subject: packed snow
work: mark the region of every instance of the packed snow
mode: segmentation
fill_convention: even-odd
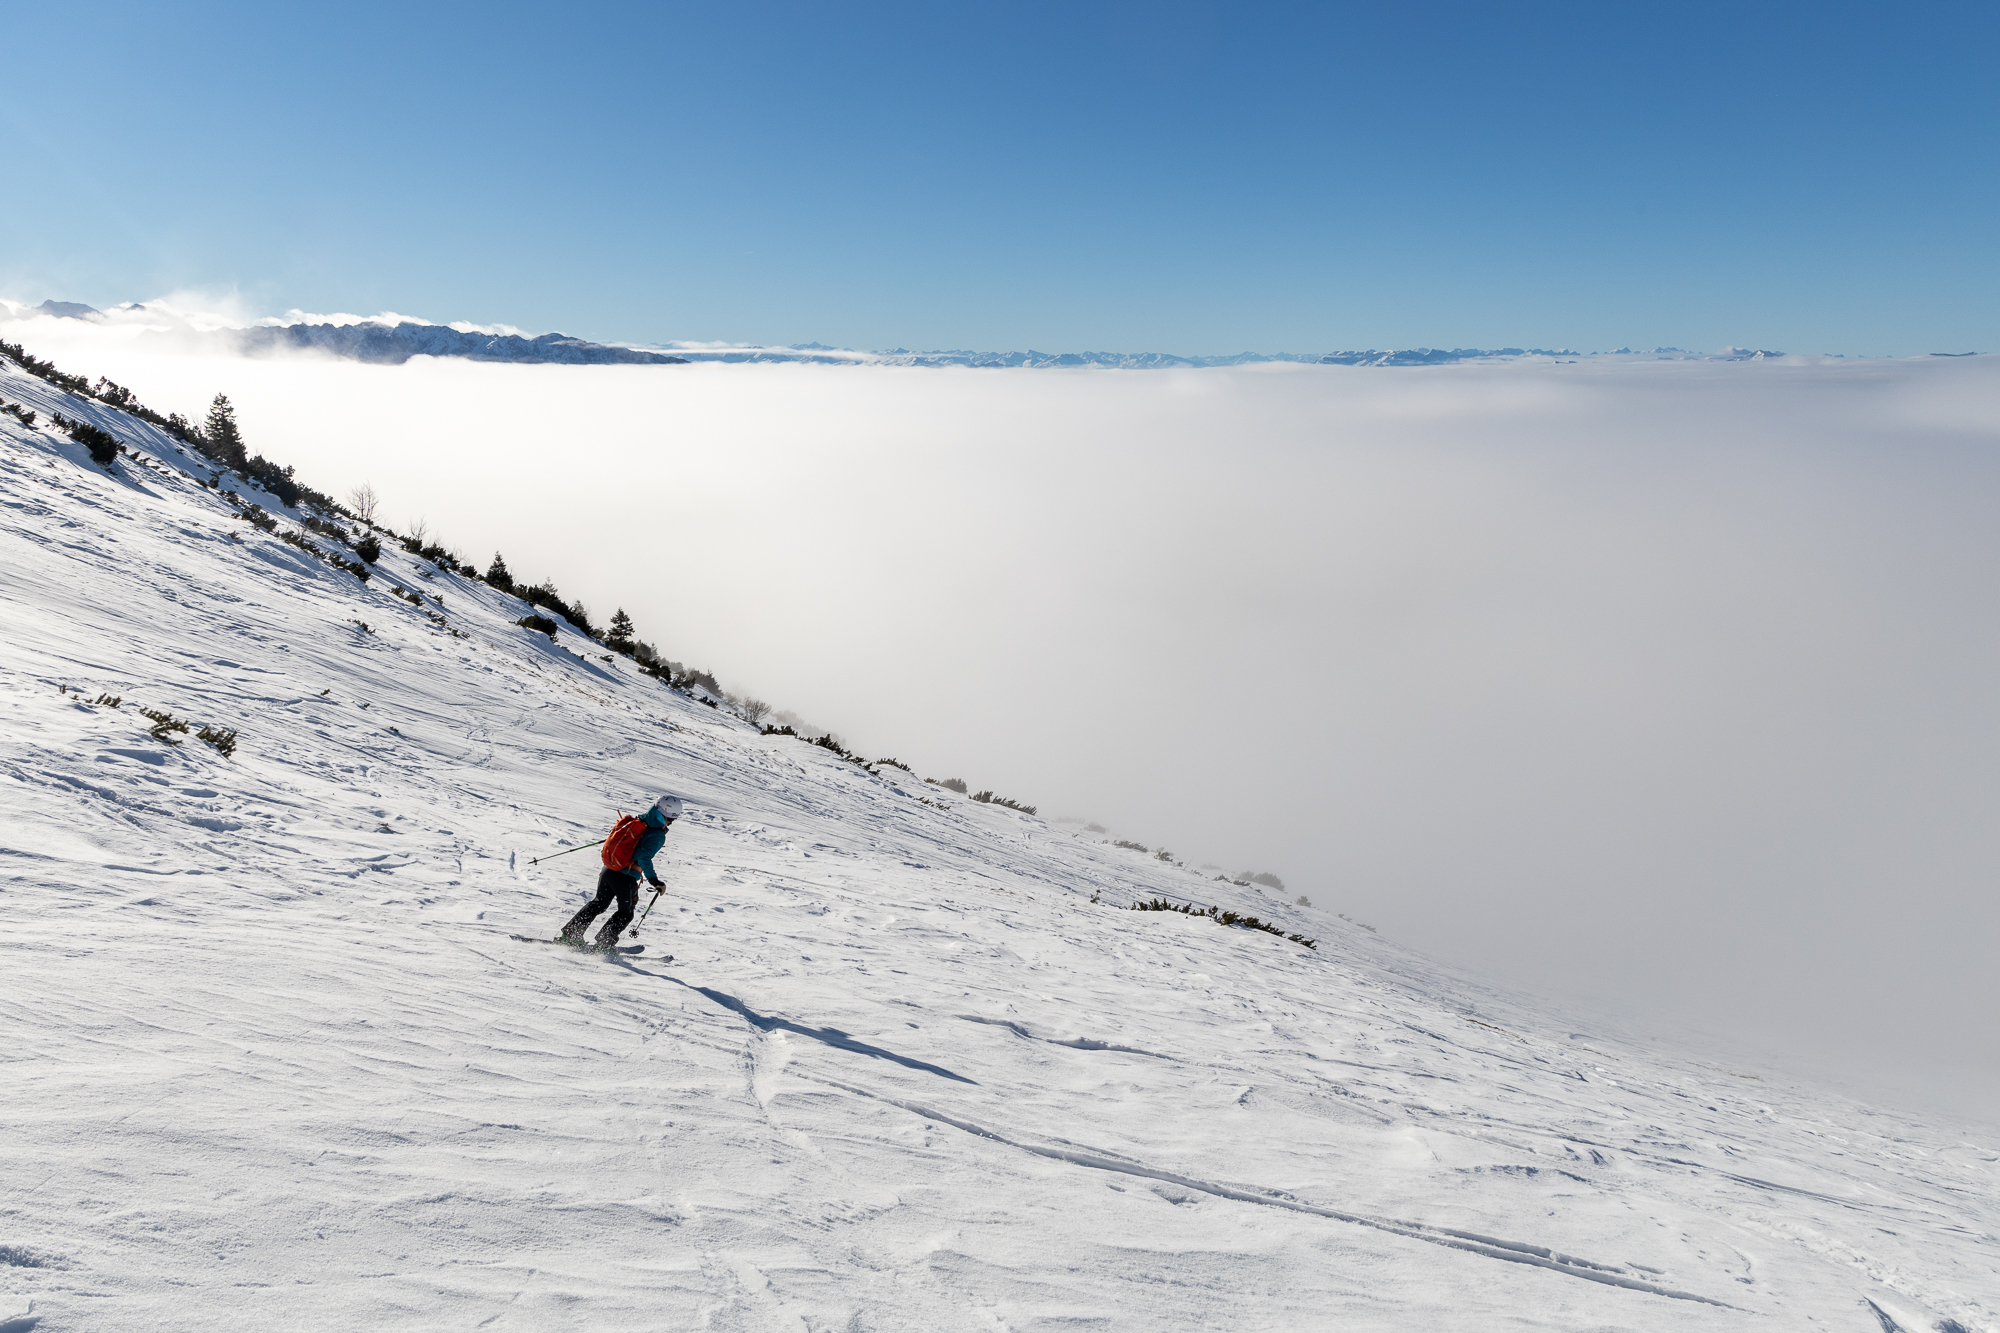
[[[1139,1329],[2000,1330],[2000,1140],[1988,1129],[1861,1103],[1773,1074],[1643,1042],[1467,978],[1325,912],[1111,846],[1071,826],[964,799],[888,766],[875,773],[676,692],[564,625],[554,640],[515,624],[530,608],[388,543],[368,583],[238,517],[229,489],[293,527],[297,516],[144,424],[4,366],[0,397],[39,416],[0,416],[0,597],[6,623],[0,1006],[8,1033],[0,1142],[0,1331],[336,1328],[946,1330]],[[667,791],[690,802],[661,856],[669,887],[621,960],[511,939],[550,936],[595,882],[593,851],[537,863]],[[1161,895],[1256,915],[1318,946],[1177,913],[1126,910]],[[132,450],[105,469],[47,421],[52,411],[111,430]],[[233,756],[196,737],[236,732]]]

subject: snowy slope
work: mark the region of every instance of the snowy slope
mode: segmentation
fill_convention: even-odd
[[[0,399],[99,423],[150,457],[96,470],[69,438],[0,415],[0,604],[9,650],[0,661],[0,1023],[0,1329],[562,1328],[867,1329],[2000,1329],[2000,1143],[1990,1131],[1867,1106],[1765,1073],[1628,1041],[1480,985],[1314,909],[1290,908],[1013,812],[878,778],[790,737],[763,737],[563,632],[556,643],[515,626],[522,603],[391,549],[368,584],[243,522],[164,435],[5,366]],[[508,939],[552,932],[595,878],[589,852],[530,867],[665,789],[693,803],[663,854],[672,890],[640,934],[650,952],[623,963]],[[1159,892],[1221,903],[1319,938],[1316,952],[1264,933],[1121,906]],[[140,706],[240,733],[236,753],[154,740]]]

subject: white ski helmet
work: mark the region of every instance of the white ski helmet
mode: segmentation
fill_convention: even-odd
[[[679,818],[683,813],[684,807],[680,798],[671,794],[667,794],[660,797],[654,806],[665,819],[672,820]]]

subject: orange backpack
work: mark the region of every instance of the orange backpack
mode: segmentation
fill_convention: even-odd
[[[634,850],[648,827],[643,819],[621,813],[602,846],[602,863],[608,870],[629,871],[632,867]]]

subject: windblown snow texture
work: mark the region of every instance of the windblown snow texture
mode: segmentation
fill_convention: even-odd
[[[69,438],[1,416],[1,760],[0,1326],[41,1332],[289,1328],[1731,1330],[1995,1329],[2000,1276],[2000,1155],[1989,1132],[1895,1112],[1619,1036],[1490,989],[1313,909],[1285,906],[1008,810],[939,795],[694,704],[565,628],[554,640],[518,627],[522,603],[386,546],[369,583],[235,516],[209,472],[156,431],[4,367],[0,399],[106,428],[139,452],[97,469]],[[595,881],[593,858],[526,862],[580,841],[664,789],[691,801],[662,858],[671,890],[642,931],[654,953],[620,960],[510,941],[551,934]],[[1119,910],[1158,893],[1214,901],[1318,938],[1318,949],[1176,913]],[[233,758],[194,737],[202,725],[239,733]],[[284,518],[275,500],[226,475],[220,482]]]

